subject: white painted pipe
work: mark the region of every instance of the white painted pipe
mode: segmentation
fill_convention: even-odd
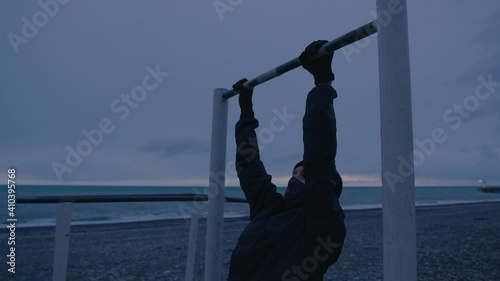
[[[228,100],[223,97],[223,94],[228,92],[228,89],[219,89],[214,90],[212,125],[212,131],[210,161],[210,173],[209,177],[208,204],[207,231],[206,242],[205,265],[205,281],[216,281],[221,280],[222,254],[223,217],[224,209],[224,195],[225,173],[226,150],[228,111]]]
[[[377,0],[378,21],[377,19],[379,59],[380,97],[382,161],[383,209],[383,275],[385,281],[417,281],[416,231],[415,208],[415,182],[413,168],[413,137],[412,114],[410,69],[407,12],[407,4],[406,0],[395,1],[391,0]],[[406,166],[411,166],[410,170]]]
[[[190,229],[188,249],[187,262],[186,270],[185,281],[192,281],[194,276],[194,270],[196,254],[196,247],[198,231],[199,214],[199,210],[193,210],[191,217]]]
[[[72,210],[72,202],[64,202],[58,204],[57,211],[55,234],[54,259],[53,270],[53,281],[65,281],[66,279],[67,268],[69,248],[70,234],[71,230]]]

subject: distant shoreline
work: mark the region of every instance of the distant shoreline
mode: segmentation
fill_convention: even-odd
[[[208,188],[208,184],[206,185],[192,185],[194,186],[186,185],[125,185],[117,185],[95,184],[71,184],[67,185],[63,184],[39,184],[35,185],[27,184],[21,184],[17,186],[21,188],[26,186],[29,187],[136,187],[153,188],[157,187],[162,188]],[[454,188],[458,187],[471,188],[475,188],[480,187],[479,183],[478,185],[416,185],[415,188],[419,188],[422,187],[426,188],[431,187],[449,187]],[[344,188],[382,188],[382,186],[364,185],[345,185]],[[225,188],[240,188],[240,186],[225,186]],[[0,187],[6,187],[6,184],[0,184]],[[277,188],[286,188],[286,186],[277,186]],[[491,185],[494,186],[500,186],[498,185]]]
[[[72,222],[71,227],[83,227],[87,226],[110,225],[133,224],[156,222],[161,222],[190,220],[190,217],[171,217],[173,218],[159,219],[144,220],[126,221],[100,221],[78,222]],[[444,207],[449,206],[472,205],[491,204],[500,203],[500,199],[491,199],[493,200],[478,201],[460,202],[444,203],[430,204],[426,204],[416,205],[416,209],[427,209]],[[374,207],[360,208],[355,207],[351,208],[347,207],[343,209],[346,212],[357,212],[364,211],[381,210],[383,206],[372,206]],[[34,228],[54,228],[55,224],[32,225],[28,224],[18,224],[17,227],[21,229]],[[249,220],[249,215],[245,214],[246,215],[239,215],[224,217],[224,221],[232,221],[236,220],[241,221]],[[206,216],[200,216],[199,220],[206,220]],[[2,231],[3,227],[0,227],[0,234]],[[5,224],[1,223],[0,226]]]

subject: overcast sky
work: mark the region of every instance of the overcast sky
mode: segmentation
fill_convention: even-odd
[[[0,169],[5,173],[8,167],[17,167],[19,184],[104,184],[205,185],[208,179],[213,89],[228,87],[241,78],[251,78],[299,55],[307,44],[318,39],[330,40],[374,19],[375,1],[203,1],[69,1],[41,0],[42,5],[35,1],[0,1],[0,83],[1,123]],[[414,0],[409,3],[409,16],[414,138],[420,142],[432,138],[434,129],[441,130],[446,140],[426,148],[415,147],[424,157],[415,168],[418,185],[475,185],[480,178],[500,185],[500,31],[500,1]],[[380,185],[381,163],[377,37],[373,36],[353,48],[336,52],[333,65],[336,78],[334,85],[340,95],[335,103],[338,124],[338,168],[348,185]],[[291,168],[302,156],[301,122],[306,95],[313,85],[313,78],[301,68],[255,88],[254,109],[263,131],[259,133],[264,164],[277,185],[284,185],[291,175]],[[235,155],[234,125],[240,115],[236,98],[229,102],[227,161],[229,169]],[[228,185],[238,185],[238,179],[229,170]]]

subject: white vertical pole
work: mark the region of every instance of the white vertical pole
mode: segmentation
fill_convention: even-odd
[[[196,247],[198,231],[199,214],[199,210],[193,210],[192,214],[191,215],[191,219],[189,239],[188,249],[187,262],[186,270],[185,281],[191,281],[193,280],[194,272],[194,268],[196,255]]]
[[[72,212],[72,202],[64,202],[58,204],[57,211],[56,223],[55,236],[54,257],[53,272],[53,281],[65,281],[66,277],[68,257],[71,226]]]
[[[228,110],[228,100],[223,98],[223,94],[227,92],[227,89],[215,89],[213,103],[212,132],[210,162],[210,174],[209,178],[207,230],[206,242],[205,265],[205,281],[216,281],[221,280],[222,254],[223,214],[224,210],[224,195],[225,173],[226,149],[227,132]]]
[[[417,277],[415,209],[415,184],[413,166],[413,136],[409,47],[408,35],[407,0],[377,0],[379,65],[381,126],[383,203],[383,263],[385,281],[416,281]]]

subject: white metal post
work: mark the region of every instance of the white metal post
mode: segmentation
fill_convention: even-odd
[[[188,249],[187,262],[186,270],[185,281],[192,281],[194,276],[194,269],[196,254],[196,247],[198,231],[199,214],[199,210],[193,210],[192,214],[191,215],[191,219],[189,239]]]
[[[72,202],[64,202],[58,204],[57,211],[55,234],[54,259],[53,270],[53,281],[65,281],[66,279],[68,257],[72,215]]]
[[[222,254],[223,215],[224,209],[225,162],[226,158],[227,123],[228,121],[228,100],[224,99],[222,95],[229,90],[219,88],[214,91],[213,107],[210,164],[210,173],[209,178],[207,230],[206,242],[205,265],[205,281],[216,281],[221,280]]]
[[[415,212],[415,188],[413,152],[413,138],[411,90],[407,10],[407,0],[377,0],[379,65],[381,126],[383,203],[383,263],[385,281],[417,281],[416,231]]]

